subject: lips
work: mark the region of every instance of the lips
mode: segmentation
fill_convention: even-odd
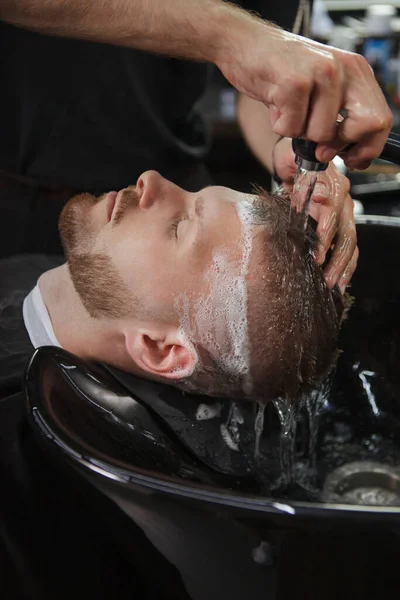
[[[108,193],[106,198],[107,214],[107,222],[111,221],[116,202],[116,197],[117,199],[118,192],[114,191]]]

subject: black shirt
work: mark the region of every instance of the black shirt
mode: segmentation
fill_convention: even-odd
[[[0,22],[0,78],[3,84],[0,99],[0,169],[34,178],[38,182],[98,193],[132,184],[144,170],[155,169],[179,184],[183,173],[188,172],[206,155],[210,145],[210,136],[195,103],[205,91],[210,65],[163,57],[132,49],[90,42],[52,37],[28,31]],[[290,0],[280,3],[263,0],[245,0],[240,4],[287,29],[292,29],[299,0]]]

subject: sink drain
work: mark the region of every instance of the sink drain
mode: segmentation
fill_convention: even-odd
[[[338,503],[375,506],[400,506],[400,470],[381,463],[370,461],[361,461],[346,464],[334,470],[326,479],[322,492],[322,501],[330,503]]]

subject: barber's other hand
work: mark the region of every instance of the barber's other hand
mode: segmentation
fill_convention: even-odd
[[[233,35],[234,51],[224,53],[216,63],[226,77],[239,91],[269,107],[272,128],[277,134],[288,137],[303,137],[317,142],[316,157],[323,162],[328,162],[351,143],[351,149],[342,157],[349,168],[366,168],[373,159],[379,156],[390,131],[393,117],[382,92],[366,59],[360,55],[323,45],[303,37],[297,36],[258,20],[249,19]],[[341,110],[346,110],[347,116],[340,125],[335,124]]]
[[[337,283],[343,293],[355,270],[358,258],[357,238],[354,215],[354,204],[349,193],[350,185],[349,179],[339,172],[332,162],[327,170],[319,174],[310,205],[310,214],[318,223],[317,227],[320,243],[316,259],[320,265],[325,261],[327,251],[332,247],[333,249],[331,257],[324,271],[328,286],[332,287]],[[296,171],[296,166],[290,138],[283,138],[276,143],[273,153],[273,161],[276,174],[282,179],[284,188],[291,191]]]
[[[354,215],[354,203],[349,193],[350,189],[350,181],[338,171],[334,164],[330,163],[328,169],[320,174],[314,190],[310,207],[310,215],[318,222],[317,231],[320,241],[320,245],[316,259],[321,265],[325,260],[327,251],[332,247],[332,254],[324,270],[325,278],[329,287],[333,287],[337,283],[343,294],[356,268],[359,252],[357,244],[357,238]]]

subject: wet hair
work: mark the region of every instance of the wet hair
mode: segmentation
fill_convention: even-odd
[[[251,364],[254,396],[261,401],[279,398],[297,401],[324,380],[335,365],[338,354],[337,345],[341,319],[348,305],[347,298],[343,298],[337,289],[332,292],[326,285],[322,269],[315,260],[318,243],[315,221],[309,218],[305,233],[289,226],[290,199],[282,195],[272,195],[258,189],[258,199],[250,205],[248,210],[252,223],[262,225],[253,242],[253,260],[258,262],[252,265],[253,278],[249,285],[248,308],[248,320],[251,349]]]
[[[252,249],[247,282],[247,328],[249,344],[248,350],[250,375],[248,386],[246,372],[237,371],[214,353],[209,353],[206,346],[194,344],[201,359],[192,376],[175,382],[176,386],[184,390],[232,399],[253,400],[263,403],[278,399],[297,404],[313,390],[319,387],[332,371],[339,353],[337,347],[340,325],[347,303],[338,290],[332,291],[327,287],[322,269],[314,259],[319,241],[316,232],[316,223],[310,217],[305,232],[290,227],[290,199],[282,195],[273,195],[257,188],[255,200],[253,195],[242,199],[241,214],[252,231]]]

